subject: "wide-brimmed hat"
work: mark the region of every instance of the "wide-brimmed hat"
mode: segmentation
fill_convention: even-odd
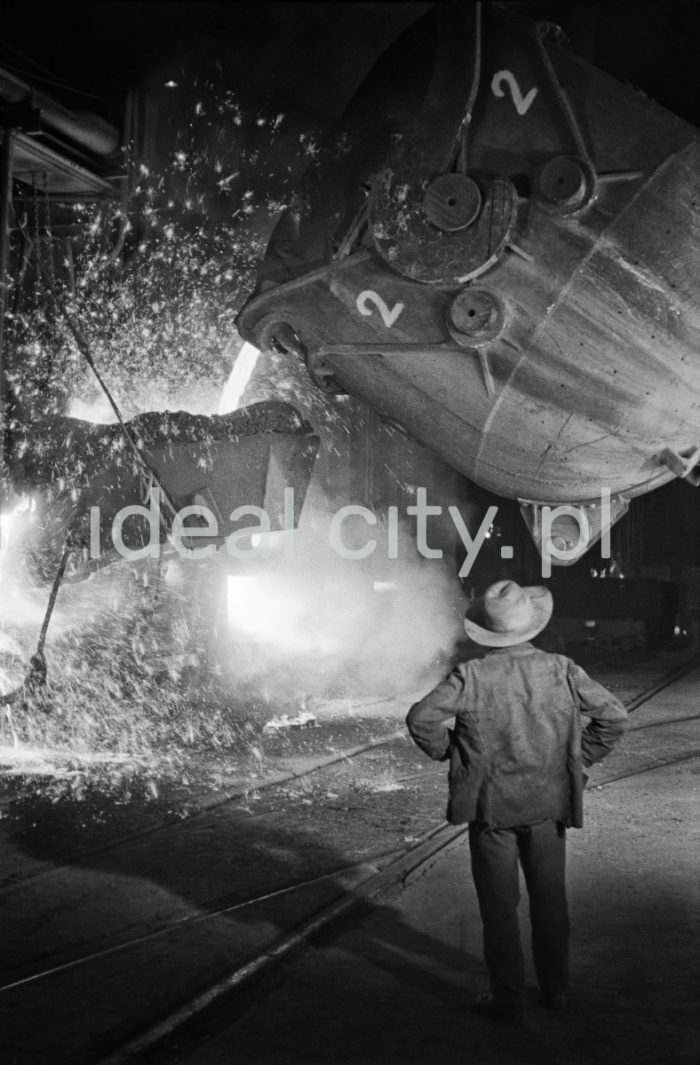
[[[553,598],[547,588],[540,586],[522,587],[510,580],[502,580],[493,584],[468,607],[463,626],[468,636],[478,644],[496,647],[515,645],[531,639],[545,628],[551,617],[553,609]]]

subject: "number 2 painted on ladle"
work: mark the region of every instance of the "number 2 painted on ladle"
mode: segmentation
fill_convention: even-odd
[[[503,70],[496,73],[492,79],[491,88],[494,95],[500,98],[505,96],[504,84],[508,86],[517,112],[520,116],[524,116],[531,106],[538,92],[537,86],[533,88],[524,96],[512,72],[508,70]]]
[[[372,290],[365,290],[357,296],[356,304],[358,311],[364,316],[370,316],[373,312],[371,304],[373,304],[379,312],[383,322],[387,328],[391,328],[396,322],[404,309],[404,303],[398,302],[390,309],[385,302],[377,293]]]

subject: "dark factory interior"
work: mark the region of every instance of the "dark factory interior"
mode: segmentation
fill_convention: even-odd
[[[688,1],[648,2],[84,2],[7,2],[0,37],[0,879],[0,1057],[4,1065],[430,1065],[459,1055],[476,1065],[690,1065],[700,1063],[698,818],[700,637],[700,97],[697,86],[700,10]],[[570,982],[547,983],[556,906],[544,901],[534,851],[551,824],[572,913],[556,949],[571,935]],[[486,842],[508,838],[516,849],[509,868],[525,951],[504,982],[504,874],[485,885]],[[553,814],[549,788],[561,759],[567,812]],[[495,743],[526,709],[527,731]]]

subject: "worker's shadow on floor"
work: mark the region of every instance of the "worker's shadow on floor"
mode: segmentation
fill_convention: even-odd
[[[93,831],[90,852],[73,865],[61,867],[66,855],[79,852],[87,810],[79,800],[56,803],[46,797],[20,805],[4,823],[5,845],[57,866],[7,896],[6,922],[12,930],[4,949],[0,987],[129,941],[176,923],[183,915],[196,921],[161,940],[172,954],[168,971],[157,979],[158,1010],[162,1015],[164,1001],[174,1009],[188,993],[216,983],[344,896],[348,884],[346,871],[363,860],[357,852],[344,852],[313,833],[276,826],[274,809],[261,815],[227,802],[206,814],[112,845],[108,829],[102,842]],[[469,1001],[467,987],[483,978],[478,959],[408,923],[390,902],[379,906],[364,902],[357,916],[344,917],[340,930],[362,917],[363,928],[370,920],[373,931],[359,946],[354,965],[368,976],[358,986],[365,1003],[381,1010],[381,989],[391,972],[398,972],[417,1000],[427,993],[447,1001]],[[75,1023],[75,1002],[79,1002],[85,1040],[93,1047],[116,1042],[149,1025],[150,981],[140,982],[138,1002],[124,1001],[119,1033],[114,1033],[115,996],[123,995],[125,969],[148,969],[152,965],[148,942],[109,954],[109,964],[80,963],[58,979],[50,974],[9,992],[29,1019],[35,1002],[50,1003],[50,1013],[40,1018],[45,1031]],[[245,993],[225,1009],[226,1020],[247,1009]],[[338,925],[314,939],[315,948],[340,932]],[[103,1031],[102,1014],[111,1013],[109,1039]],[[108,821],[110,814],[105,796],[98,815]],[[383,863],[368,863],[362,872],[366,877]],[[385,1024],[398,1024],[394,1003]],[[117,802],[113,814],[118,821],[124,811]],[[414,1005],[407,1001],[402,1008],[409,1015]],[[338,986],[339,1004],[346,991]],[[300,952],[310,948],[302,939]]]
[[[504,1029],[469,1012],[476,993],[485,989],[476,906],[468,882],[466,851],[448,854],[422,879],[325,929],[252,984],[225,998],[167,1045],[138,1059],[163,1065],[227,1065],[236,1060],[251,1065],[424,1065],[467,1053],[472,1061],[505,1065],[575,1065],[594,1060],[601,1065],[619,1065],[621,1047],[633,1048],[628,1058],[641,1065],[661,1060],[659,1041],[672,1042],[687,1023],[685,972],[680,941],[666,954],[670,932],[687,926],[688,914],[660,882],[645,903],[628,899],[615,866],[607,883],[595,879],[591,916],[579,900],[579,920],[591,939],[577,967],[575,1008],[562,1018],[529,1001],[526,1029]],[[327,843],[317,832],[284,829],[282,811],[252,812],[226,804],[207,815],[138,837],[117,847],[94,850],[82,861],[63,870],[59,864],[67,852],[79,850],[86,812],[82,803],[50,804],[30,803],[3,822],[5,844],[57,866],[1,897],[5,910],[3,966],[0,985],[165,926],[187,913],[221,912],[157,941],[166,945],[160,957],[151,953],[151,942],[109,955],[108,964],[80,964],[58,979],[50,975],[4,994],[16,1030],[35,1048],[40,1035],[47,1046],[42,1065],[68,1059],[51,1056],[66,1030],[79,1033],[80,1047],[101,1052],[120,1043],[262,952],[341,896],[347,883],[339,871],[358,862],[358,854]],[[655,959],[655,985],[639,985],[644,960]],[[273,893],[320,876],[325,878],[296,892]],[[642,946],[631,954],[630,920]],[[133,995],[134,971],[146,974]],[[206,1054],[196,1049],[206,1037]],[[602,971],[614,987],[600,981]]]

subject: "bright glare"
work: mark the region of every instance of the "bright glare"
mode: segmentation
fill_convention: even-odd
[[[302,584],[271,577],[236,575],[228,577],[227,600],[229,628],[233,636],[237,635],[283,652],[301,654],[310,651],[332,653],[337,644],[329,633],[320,631],[312,601],[313,592],[307,585],[307,595]]]
[[[106,396],[102,396],[95,401],[88,403],[76,397],[72,398],[68,411],[68,416],[74,418],[97,424],[112,424],[117,421],[117,417]]]
[[[230,627],[258,638],[265,638],[298,623],[302,613],[302,604],[274,579],[269,577],[247,576],[237,575],[228,577],[228,619]]]
[[[229,378],[225,386],[220,400],[218,414],[224,414],[239,409],[244,392],[249,382],[258,359],[260,352],[251,343],[245,342],[236,359]]]
[[[22,682],[24,671],[24,665],[21,646],[12,637],[0,630],[0,695],[5,695],[16,689]]]
[[[286,544],[293,544],[295,538],[297,533],[297,529],[282,529],[280,530],[272,530],[264,534],[258,533],[252,533],[250,539],[252,548],[258,548],[273,550],[282,550]]]
[[[22,498],[18,504],[10,510],[6,511],[0,511],[0,552],[4,553],[11,540],[13,530],[24,516],[34,514],[36,507],[36,502],[30,495]]]

